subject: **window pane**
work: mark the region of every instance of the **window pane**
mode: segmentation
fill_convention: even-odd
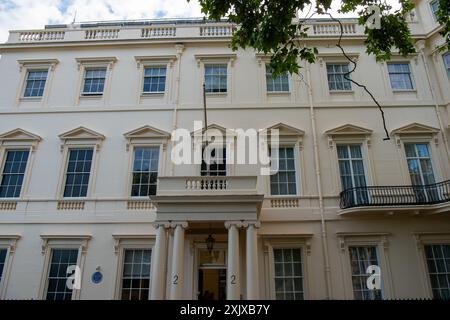
[[[147,67],[144,71],[144,82],[143,93],[162,93],[165,91],[166,73],[166,67]]]
[[[151,249],[126,249],[124,252],[124,257],[122,277],[122,289],[121,300],[148,300],[149,296],[150,275],[151,261]]]
[[[302,256],[300,247],[291,249],[287,248],[285,249],[273,249],[275,272],[275,295],[277,300],[284,300],[303,299],[303,283]]]
[[[83,89],[83,94],[92,95],[100,95],[103,93],[106,76],[106,68],[101,68],[97,69],[86,69],[85,73]]]
[[[329,90],[334,91],[351,90],[351,84],[349,70],[349,64],[327,64],[327,74],[328,78]]]
[[[28,74],[25,86],[24,97],[42,97],[44,92],[47,77],[48,71],[46,70],[38,70],[34,71],[29,71]]]
[[[275,174],[270,176],[271,186],[271,195],[297,195],[296,179],[296,175],[294,153],[294,148],[287,148],[279,148],[278,159],[274,158],[273,157],[272,161],[278,160],[278,172]]]
[[[367,268],[371,265],[375,265],[379,266],[377,255],[377,251],[375,246],[352,247],[353,246],[349,248],[350,261],[352,274],[352,280],[354,295],[354,299],[365,300],[376,300],[381,299],[381,290],[372,290],[368,288],[366,282],[370,274],[366,274]]]
[[[205,65],[205,92],[210,92],[223,93],[227,92],[227,64],[218,64],[216,65]]]
[[[7,249],[0,249],[0,282],[1,284],[2,276],[6,259]]]
[[[4,166],[1,176],[0,191],[0,198],[15,198],[19,197],[21,192],[24,176],[29,155],[29,150],[8,150],[6,154]]]
[[[67,166],[64,193],[64,197],[86,197],[89,181],[92,162],[93,153],[93,149],[92,148],[88,149],[69,149],[69,157]]]
[[[272,71],[269,65],[267,63],[266,68],[266,84],[267,92],[289,92],[289,85],[288,74],[286,73],[280,75],[275,78],[273,78],[272,73]]]
[[[68,267],[71,266],[77,265],[78,253],[78,249],[52,249],[49,269],[46,300],[72,300],[72,290],[67,285],[67,278],[73,274],[67,272]]]
[[[431,155],[429,149],[429,145],[422,143],[410,143],[405,145],[405,150],[411,181],[413,185],[420,185],[431,184],[435,182],[433,166],[432,167]],[[426,200],[434,195],[428,194],[423,190],[418,190],[417,196],[426,198],[420,200]],[[430,192],[434,192],[431,189]]]
[[[443,56],[444,62],[446,69],[449,80],[450,78],[450,52],[447,53]]]
[[[159,147],[139,147],[134,149],[134,158],[132,176],[132,184],[131,196],[138,197],[145,197],[156,194],[158,172],[159,154]]]
[[[450,244],[438,244],[436,245],[425,245],[425,252],[426,260],[428,268],[428,273],[430,278],[430,282],[432,289],[434,299],[450,299]]]
[[[202,148],[202,153],[201,176],[226,176],[226,148],[207,148],[209,149]],[[206,154],[205,154],[208,150],[212,153],[209,156],[209,165],[205,158]],[[201,186],[205,188],[208,186]]]
[[[388,63],[388,70],[392,89],[397,90],[409,90],[413,89],[413,85],[409,63]]]

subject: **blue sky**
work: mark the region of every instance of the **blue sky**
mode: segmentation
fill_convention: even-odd
[[[202,16],[198,0],[192,0],[189,2],[186,0],[0,0],[0,43],[7,41],[9,30],[37,29],[41,29],[47,24],[62,24],[71,23],[76,15],[76,22],[85,21],[113,20],[188,17],[200,17]],[[336,5],[340,2],[336,0]]]

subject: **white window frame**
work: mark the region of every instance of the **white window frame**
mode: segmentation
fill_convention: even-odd
[[[146,99],[157,99],[162,100],[166,103],[169,103],[169,98],[172,94],[173,71],[173,67],[174,63],[177,59],[176,55],[160,55],[156,56],[135,56],[136,65],[138,70],[139,80],[139,88],[137,98],[137,103],[139,104],[143,103]],[[150,68],[153,67],[166,67],[166,75],[165,92],[143,92],[144,78],[145,68]]]
[[[437,24],[438,22],[437,17],[433,11],[432,6],[433,2],[439,2],[439,0],[431,0],[429,1],[428,2],[428,9],[433,19],[433,22]]]
[[[297,197],[301,195],[303,191],[301,179],[302,177],[300,172],[301,168],[300,160],[301,148],[301,143],[297,143],[281,142],[280,140],[279,148],[292,148],[294,153],[295,176],[296,182],[296,193],[294,194],[277,195],[273,195],[271,189],[271,180],[269,175],[268,184],[269,182],[268,191],[268,196],[275,198],[284,198]]]
[[[79,127],[60,135],[59,136],[62,141],[60,148],[62,155],[57,191],[57,200],[86,200],[92,198],[95,188],[96,180],[96,176],[99,160],[100,151],[102,143],[105,138],[104,136],[94,131],[83,127]],[[93,153],[87,193],[85,197],[64,197],[64,192],[66,181],[70,150],[75,149],[82,149],[85,148],[93,148]],[[86,137],[82,135],[86,133]]]
[[[269,147],[271,149],[270,140],[270,129],[279,129],[279,143],[278,147],[282,148],[285,147],[291,147],[294,149],[294,153],[296,176],[296,195],[271,195],[270,175],[266,176],[265,182],[266,196],[274,199],[287,198],[297,198],[305,192],[306,184],[305,168],[304,166],[305,162],[303,148],[303,139],[305,132],[301,130],[282,123],[279,123],[268,128],[267,129],[267,136]]]
[[[150,126],[144,126],[139,128],[138,128],[124,134],[124,138],[127,140],[126,147],[126,151],[128,154],[128,163],[125,180],[127,181],[127,185],[124,191],[126,193],[124,197],[131,200],[149,200],[149,197],[131,197],[132,185],[132,175],[134,160],[134,154],[135,148],[144,147],[159,147],[158,172],[158,177],[166,175],[166,161],[163,160],[168,157],[167,150],[167,145],[170,138],[170,134],[166,132]]]
[[[198,68],[200,72],[199,77],[198,87],[200,88],[198,97],[201,102],[203,98],[203,84],[205,80],[205,65],[212,64],[227,64],[227,92],[206,92],[206,97],[213,99],[225,99],[225,102],[231,103],[233,101],[234,91],[234,71],[233,69],[237,55],[235,54],[198,54],[194,55],[195,60],[196,58]]]
[[[356,144],[361,145],[361,151],[362,155],[366,181],[366,186],[376,185],[376,177],[374,172],[373,157],[371,146],[371,140],[372,130],[367,129],[349,124],[348,124],[326,131],[325,133],[328,137],[328,144],[330,152],[330,156],[332,165],[332,170],[334,178],[334,191],[333,193],[338,195],[342,191],[341,175],[340,177],[339,159],[337,151],[337,145],[354,145]]]
[[[0,249],[6,249],[6,255],[2,274],[0,274],[1,278],[0,283],[0,300],[7,299],[6,293],[10,276],[14,254],[17,246],[17,242],[21,239],[21,235],[0,235]]]
[[[303,285],[303,296],[304,300],[312,299],[314,298],[311,291],[311,280],[309,274],[309,270],[313,270],[311,255],[311,241],[314,234],[301,234],[282,237],[266,237],[263,241],[265,267],[269,268],[262,273],[265,274],[265,279],[264,283],[265,285],[266,299],[272,300],[276,300],[275,281],[275,270],[274,249],[301,249],[302,259]]]
[[[429,142],[407,142],[407,141],[403,143],[403,147],[405,150],[405,159],[408,166],[408,160],[416,160],[419,162],[423,159],[429,159],[432,167],[434,179],[435,179],[435,183],[437,183],[435,169],[435,165],[433,160],[433,156],[431,150],[431,146]],[[429,155],[430,156],[426,158],[424,157],[420,157],[418,154],[417,156],[408,158],[407,154],[406,156],[406,151],[405,144],[409,144],[414,145],[415,152],[417,153],[417,145],[420,144],[424,144],[428,146]],[[419,168],[421,184],[424,185],[426,184],[423,179],[424,178],[423,176],[422,167],[419,163]],[[410,176],[410,174],[409,169],[408,167],[408,172]],[[411,184],[412,186],[412,182],[411,180]]]
[[[147,249],[151,250],[151,256],[149,292],[149,300],[151,293],[152,277],[151,279],[154,258],[155,235],[125,234],[114,234],[113,237],[114,245],[114,249],[116,268],[115,267],[116,273],[114,286],[113,299],[117,300],[121,300],[122,284],[122,280],[124,259],[125,255],[124,254],[126,249]]]
[[[41,141],[41,137],[29,132],[19,128],[15,129],[0,135],[0,183],[3,172],[4,166],[6,159],[7,152],[11,150],[29,150],[29,154],[26,168],[24,173],[24,177],[20,194],[19,198],[0,198],[0,201],[4,201],[13,200],[23,199],[27,194],[30,182],[31,173],[34,161],[35,153],[39,143]]]
[[[353,67],[350,62],[346,62],[344,61],[340,62],[332,61],[327,61],[325,65],[326,76],[327,78],[327,83],[328,91],[331,93],[339,93],[354,92],[354,86],[352,82],[344,78],[344,80],[349,82],[350,84],[350,89],[345,89],[341,90],[335,89],[330,89],[329,80],[328,75],[329,77],[328,70],[328,65],[347,65],[349,69],[350,72],[352,68]],[[352,77],[353,73],[350,73],[349,76],[350,79],[352,79]]]
[[[406,156],[405,143],[428,143],[431,161],[436,182],[442,181],[442,167],[441,160],[439,155],[440,151],[438,147],[437,135],[434,137],[422,135],[420,136],[406,136],[398,135],[396,136],[399,158],[400,162],[402,163],[403,181],[405,185],[412,185],[412,183],[408,167],[408,164]]]
[[[236,169],[236,153],[235,155],[236,138],[237,134],[228,130],[225,128],[215,124],[212,124],[207,127],[208,132],[213,136],[219,133],[219,131],[222,136],[226,151],[227,157],[231,157],[233,159],[233,163],[226,163],[226,176],[210,176],[213,177],[221,178],[220,177],[234,176]],[[191,132],[192,146],[192,151],[194,154],[196,146],[201,145],[203,151],[203,147],[205,144],[202,138],[203,129]],[[201,163],[193,165],[195,168],[194,175],[201,176]],[[227,141],[227,135],[231,138]],[[203,159],[203,152],[202,154],[202,161]],[[207,175],[203,177],[208,177]]]
[[[131,147],[130,155],[131,159],[130,163],[128,184],[129,186],[128,191],[129,189],[128,197],[131,199],[143,199],[148,200],[150,195],[148,196],[132,196],[131,194],[132,190],[133,170],[135,155],[135,150],[138,148],[159,148],[158,163],[158,178],[160,177],[162,172],[163,166],[162,161],[163,163],[163,155],[165,151],[164,145],[159,143],[134,143]],[[158,183],[157,186],[158,189]]]
[[[43,258],[43,267],[41,275],[41,280],[39,290],[39,299],[44,300],[46,299],[48,284],[48,280],[52,255],[52,249],[77,249],[78,251],[77,265],[80,269],[81,285],[81,289],[73,289],[72,294],[72,300],[80,300],[81,290],[83,290],[83,271],[88,247],[88,243],[92,236],[90,235],[43,235],[41,237],[42,242],[41,251]]]
[[[448,65],[445,59],[447,56],[450,57],[450,51],[442,55],[443,62],[445,73],[447,76],[448,80],[450,80],[450,61]]]
[[[18,106],[23,102],[39,102],[41,106],[46,106],[48,101],[49,92],[52,85],[55,70],[60,60],[54,59],[36,59],[34,60],[18,60],[19,65],[20,77],[20,84],[17,91],[16,96],[16,106]],[[45,85],[43,95],[38,97],[28,97],[24,96],[28,75],[30,71],[38,71],[41,70],[47,70],[47,76]]]
[[[386,62],[386,71],[387,73],[389,86],[392,92],[416,92],[417,88],[414,75],[414,71],[411,62],[407,60],[392,60]],[[392,85],[390,77],[390,73],[388,68],[389,64],[407,64],[409,68],[409,74],[411,82],[412,88],[410,89],[396,89],[392,87]]]
[[[442,232],[438,231],[434,232],[422,231],[417,231],[412,234],[414,238],[416,244],[417,256],[419,260],[418,263],[420,272],[420,276],[422,284],[424,298],[433,299],[433,295],[430,276],[429,275],[428,268],[426,260],[425,247],[427,245],[450,245],[450,232]]]
[[[105,105],[109,99],[110,90],[112,79],[112,74],[114,65],[117,61],[117,57],[97,57],[95,58],[76,58],[77,67],[79,72],[78,78],[78,87],[76,97],[75,105],[79,105],[80,100],[102,100]],[[86,71],[87,70],[96,68],[106,68],[106,73],[103,93],[100,95],[84,94],[84,83]]]
[[[354,299],[354,295],[352,281],[352,271],[350,259],[349,247],[358,247],[371,246],[376,247],[379,266],[381,269],[381,291],[382,299],[391,299],[395,298],[394,295],[393,286],[389,255],[389,241],[390,233],[362,232],[363,233],[349,232],[338,232],[336,234],[338,239],[342,269],[342,278],[346,282],[343,288],[345,299]]]
[[[268,62],[264,63],[264,69],[265,73],[264,82],[265,88],[267,95],[281,95],[285,94],[286,95],[291,94],[292,88],[292,77],[290,73],[288,72],[286,72],[286,74],[288,82],[288,90],[286,91],[268,91],[267,88],[268,84],[267,83],[267,74]]]
[[[102,96],[104,94],[106,83],[108,71],[107,67],[103,67],[86,67],[84,71],[83,78],[83,82],[81,92],[82,97]],[[102,91],[92,92],[85,92],[84,90],[86,83],[87,79],[95,79],[93,78],[88,78],[86,74],[90,71],[104,71],[105,73],[103,89]],[[101,78],[94,78],[97,79],[103,79]]]
[[[367,152],[366,150],[367,146],[364,142],[366,141],[358,142],[352,142],[354,143],[349,142],[345,143],[337,141],[335,141],[336,143],[336,155],[338,163],[339,177],[340,186],[341,192],[345,190],[342,190],[341,173],[339,167],[339,161],[343,160],[339,158],[337,148],[339,146],[346,146],[348,150],[350,152],[349,148],[348,147],[353,145],[353,146],[357,145],[360,146],[362,158],[365,179],[366,181],[366,186],[369,186],[369,182],[370,176],[368,173],[367,163],[368,161],[368,157]],[[352,176],[352,182],[354,188],[355,186],[353,168],[351,165],[350,168]],[[343,159],[345,160],[349,160],[351,164],[354,160],[358,160],[360,159],[351,158]]]
[[[3,178],[3,174],[7,156],[9,152],[20,151],[27,151],[29,152],[26,166],[23,175],[23,179],[20,192],[18,197],[0,197],[0,200],[6,200],[10,199],[12,200],[17,199],[21,199],[23,194],[24,186],[25,182],[29,175],[28,174],[29,169],[30,165],[30,158],[32,153],[32,149],[30,147],[24,146],[20,146],[22,147],[8,148],[3,149],[5,150],[0,150],[0,183],[2,182]]]

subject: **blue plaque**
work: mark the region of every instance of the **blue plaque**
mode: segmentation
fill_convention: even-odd
[[[94,284],[98,284],[102,282],[103,276],[103,274],[99,271],[97,271],[93,273],[91,279]]]

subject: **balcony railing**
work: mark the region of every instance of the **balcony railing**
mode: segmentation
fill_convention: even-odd
[[[450,201],[450,180],[437,183],[425,185],[405,186],[371,186],[350,188],[345,190],[340,193],[340,208],[345,209],[359,207],[395,206],[428,205],[443,203]]]
[[[70,42],[84,42],[120,40],[156,40],[208,38],[231,38],[237,26],[227,22],[202,22],[201,20],[188,22],[167,21],[163,23],[155,23],[147,24],[145,21],[133,23],[120,22],[114,23],[85,25],[87,24],[64,25],[60,25],[47,28],[43,30],[11,30],[7,44]],[[327,19],[324,20],[318,19],[309,21],[307,25],[311,27],[306,31],[309,37],[337,37],[340,33],[340,29],[338,24]],[[342,21],[344,36],[364,36],[364,27],[359,25],[356,19],[343,19]]]
[[[159,177],[158,188],[157,195],[161,196],[174,195],[196,195],[239,194],[257,194],[257,189],[256,184],[257,180],[256,176],[205,176],[173,176],[169,177]]]

